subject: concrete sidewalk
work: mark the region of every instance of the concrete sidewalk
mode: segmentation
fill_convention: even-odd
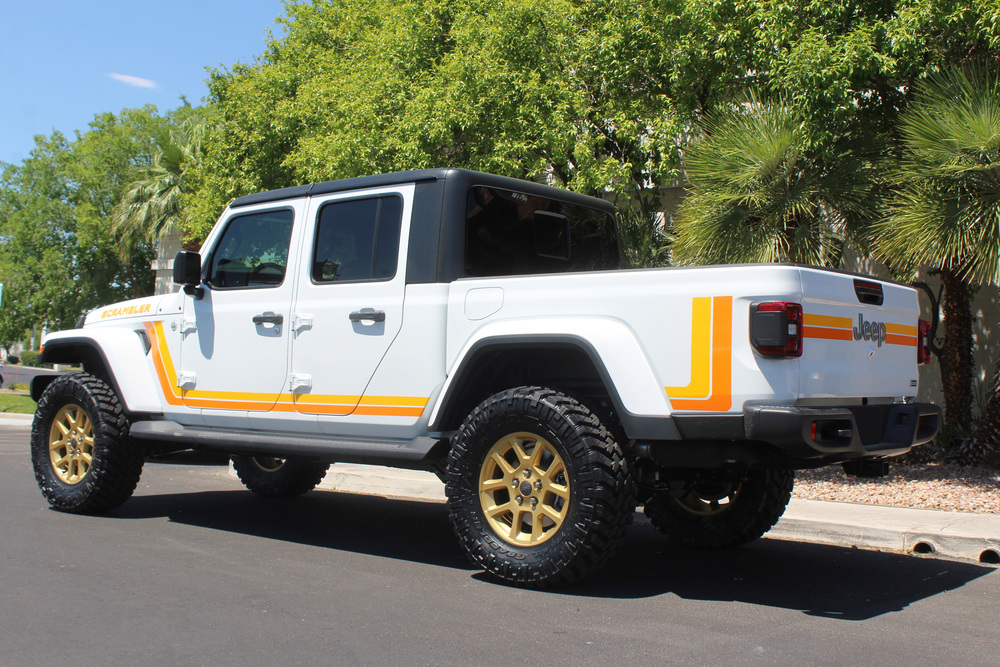
[[[780,522],[766,535],[772,538],[907,553],[925,554],[989,564],[1000,564],[1000,515],[937,511],[798,499],[793,498]],[[333,464],[319,487],[338,491],[433,502],[445,502],[444,486],[433,473],[350,464]],[[645,517],[638,513],[636,521],[646,521]]]
[[[18,426],[30,428],[34,418],[34,414],[4,413],[0,413],[0,425],[14,426]]]

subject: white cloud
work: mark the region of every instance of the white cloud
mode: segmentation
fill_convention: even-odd
[[[157,88],[158,84],[152,80],[134,76],[116,73],[109,73],[107,76],[122,82],[128,85],[143,88]]]

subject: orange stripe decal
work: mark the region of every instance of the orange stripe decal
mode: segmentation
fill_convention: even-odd
[[[804,314],[802,338],[831,340],[854,341],[857,322],[850,318],[813,314]],[[884,325],[885,338],[883,344],[899,345],[913,347],[917,346],[918,327],[887,322]]]
[[[664,387],[674,410],[727,411],[732,407],[732,296],[718,297],[695,297],[692,302],[691,382],[683,387]],[[706,341],[710,341],[710,354],[706,354]],[[711,307],[710,317],[706,317],[709,303]]]
[[[803,326],[803,338],[812,338],[832,340],[842,340],[849,341],[854,339],[850,329],[838,329],[822,327],[817,327]]]
[[[276,403],[272,395],[249,392],[231,392],[196,390],[187,390],[177,387],[177,374],[163,333],[162,322],[144,322],[145,328],[151,339],[151,355],[162,394],[169,405],[240,411],[268,411],[305,414],[342,415],[356,414],[370,416],[418,417],[424,413],[429,397],[389,396],[320,395],[283,393],[278,396]]]

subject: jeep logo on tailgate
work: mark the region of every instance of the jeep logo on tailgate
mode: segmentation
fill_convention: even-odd
[[[886,339],[886,326],[884,322],[868,321],[864,320],[863,314],[859,313],[858,318],[858,326],[853,328],[853,335],[855,340],[875,341],[880,348]]]

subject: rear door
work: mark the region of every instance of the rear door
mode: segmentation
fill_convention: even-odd
[[[302,258],[296,276],[298,287],[291,320],[292,348],[289,382],[291,404],[297,413],[338,417],[354,414],[375,415],[400,415],[406,399],[392,396],[365,396],[366,387],[401,328],[405,285],[404,259],[414,190],[412,184],[313,198],[310,205]]]

